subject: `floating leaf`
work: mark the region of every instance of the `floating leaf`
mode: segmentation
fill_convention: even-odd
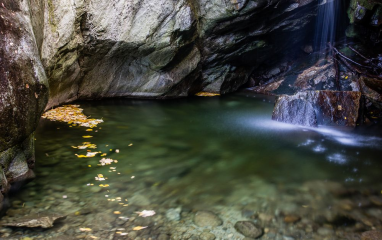
[[[92,128],[97,126],[98,124],[103,122],[103,120],[101,119],[89,119],[82,113],[83,109],[79,108],[79,105],[64,105],[64,106],[53,109],[46,112],[42,115],[42,118],[46,118],[53,121],[67,122],[69,124],[73,124],[85,127]],[[35,97],[38,98],[38,94],[35,94]]]
[[[144,210],[141,212],[135,212],[139,214],[139,216],[143,217],[147,217],[152,216],[156,214],[156,212],[152,210]]]
[[[136,231],[138,231],[146,228],[149,226],[136,226],[138,227],[134,227],[133,230]]]
[[[78,230],[85,232],[89,232],[93,230],[90,228],[81,228]]]
[[[206,92],[200,92],[196,94],[196,96],[211,97],[215,96],[219,96],[221,94]]]
[[[84,138],[92,138],[94,136],[87,135],[85,136],[81,136]]]

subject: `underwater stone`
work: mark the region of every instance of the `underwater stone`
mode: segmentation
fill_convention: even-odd
[[[172,208],[167,210],[166,212],[166,216],[168,220],[173,221],[179,221],[181,217],[180,212],[181,214],[181,207],[177,207],[179,208]]]
[[[216,227],[222,225],[223,222],[220,217],[219,217],[215,214],[213,212],[207,211],[199,211],[195,214],[194,218],[194,222],[197,226],[202,227]]]
[[[254,224],[253,222],[249,221],[238,221],[240,222],[236,222],[236,223],[234,226],[237,231],[245,236],[245,237],[256,238],[260,237],[263,233],[262,229]]]
[[[361,239],[364,240],[378,240],[382,239],[382,231],[376,230],[372,231],[368,231],[361,234]]]
[[[340,91],[308,91],[304,92],[300,92],[294,95],[281,95],[276,102],[273,113],[272,119],[277,121],[294,124],[306,126],[333,125],[355,127],[357,120],[361,94],[360,92]]]
[[[45,215],[40,213],[38,216],[30,216],[19,218],[18,218],[13,222],[5,223],[1,224],[4,226],[15,227],[26,227],[33,228],[37,227],[46,228],[51,228],[56,221],[59,220],[65,219],[67,217],[64,215],[59,215],[55,214],[49,215]]]

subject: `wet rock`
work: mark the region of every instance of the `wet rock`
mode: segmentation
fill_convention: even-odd
[[[332,236],[334,234],[334,230],[329,228],[322,227],[318,229],[317,232],[319,235],[324,236]]]
[[[150,200],[146,197],[143,195],[139,194],[135,194],[134,196],[129,199],[129,203],[133,205],[140,206],[145,206],[150,205]]]
[[[13,227],[24,227],[33,228],[37,227],[46,228],[51,228],[56,221],[61,220],[66,218],[66,216],[64,215],[48,215],[40,214],[36,216],[29,216],[15,219],[15,221],[1,224],[4,226]]]
[[[204,232],[200,234],[199,237],[200,240],[213,240],[217,237],[213,234],[208,232]]]
[[[212,212],[208,211],[199,211],[195,214],[194,218],[194,222],[197,226],[202,227],[216,227],[222,225],[223,222],[221,218]]]
[[[3,197],[2,193],[6,193],[10,188],[11,185],[17,182],[21,183],[34,177],[32,170],[35,161],[33,140],[35,130],[48,99],[48,81],[44,71],[42,63],[39,57],[35,36],[32,27],[29,11],[29,4],[7,0],[2,2],[2,6],[0,9],[0,27],[1,31],[0,38],[1,45],[0,70],[0,138],[0,162],[2,166],[0,170],[0,179],[2,187],[0,197],[0,209]]]
[[[308,54],[312,53],[313,52],[313,48],[312,45],[306,45],[303,47],[303,51]]]
[[[245,237],[256,238],[260,237],[263,233],[262,229],[254,224],[253,222],[249,221],[238,221],[240,222],[236,222],[234,226],[237,231],[245,236]]]
[[[369,199],[374,205],[378,206],[382,206],[382,197],[378,196],[370,196]]]
[[[324,91],[308,91],[306,92],[300,92],[292,96],[284,95],[279,97],[277,101],[273,112],[272,119],[277,121],[294,124],[308,126],[327,125],[337,125],[355,127],[358,116],[358,112],[361,94],[358,92]]]
[[[70,193],[77,193],[81,191],[79,187],[73,186],[70,187],[65,190]]]
[[[258,217],[261,221],[265,222],[269,222],[273,220],[274,216],[270,214],[263,213],[259,213]]]
[[[376,231],[368,231],[361,234],[361,239],[364,240],[378,240],[382,239],[382,231],[374,230]]]
[[[166,211],[166,218],[171,221],[179,221],[181,217],[180,212],[181,214],[181,207],[177,207],[179,208],[172,208]]]
[[[289,214],[291,215],[286,215],[283,220],[284,220],[285,223],[295,223],[299,221],[300,219],[301,221],[301,217],[297,215],[295,215]]]

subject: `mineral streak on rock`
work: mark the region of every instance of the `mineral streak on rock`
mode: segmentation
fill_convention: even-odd
[[[337,91],[309,91],[305,92],[300,92],[292,96],[284,95],[280,96],[276,102],[273,113],[272,119],[277,121],[294,124],[307,126],[328,125],[334,125],[355,127],[357,122],[361,93],[359,92]]]

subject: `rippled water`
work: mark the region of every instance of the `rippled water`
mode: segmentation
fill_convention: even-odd
[[[195,211],[205,209],[213,211],[224,220],[223,227],[207,229],[219,239],[240,239],[245,238],[232,227],[236,220],[250,219],[269,231],[263,235],[263,239],[274,239],[280,236],[293,236],[298,233],[300,239],[317,234],[317,229],[327,228],[345,232],[355,232],[380,226],[382,220],[362,212],[363,216],[372,222],[372,227],[356,217],[354,211],[381,211],[380,206],[370,203],[369,197],[378,197],[382,188],[381,160],[382,150],[382,141],[380,129],[363,127],[355,130],[332,128],[306,128],[270,121],[274,99],[266,96],[242,93],[218,97],[155,101],[143,100],[108,100],[79,103],[87,115],[105,120],[92,133],[81,127],[70,127],[66,124],[41,120],[36,136],[36,179],[11,198],[11,208],[3,219],[42,212],[66,214],[68,218],[50,230],[20,230],[4,231],[7,237],[26,236],[57,239],[59,235],[66,239],[73,239],[77,236],[87,237],[92,236],[101,239],[149,238],[156,239],[163,234],[172,239],[188,239],[198,235],[205,229],[196,227],[192,219]],[[98,149],[119,162],[104,166],[97,166],[101,157],[77,158],[75,154],[86,154],[86,150],[71,148],[87,141],[97,144]],[[345,217],[363,225],[361,230],[354,225],[338,225],[327,217],[334,211],[343,217],[343,199],[353,204]],[[292,228],[282,220],[286,214],[297,214],[303,219]],[[138,217],[136,211],[155,210],[157,215],[147,218]],[[166,213],[181,207],[180,221],[172,219]],[[274,217],[271,222],[255,217],[260,213],[266,213]],[[369,202],[368,209],[356,208],[361,200]],[[98,174],[103,174],[106,180],[101,182],[94,180]],[[78,229],[87,227],[92,229],[92,233],[84,233]],[[135,226],[148,226],[142,231],[132,231]],[[321,213],[327,219],[323,222],[316,222]],[[124,236],[115,233],[122,231],[130,234]],[[88,139],[83,139],[83,135],[93,135]],[[352,194],[340,194],[353,189]],[[98,184],[109,184],[99,188]],[[340,233],[328,232],[334,236]],[[189,230],[180,230],[185,226]]]

